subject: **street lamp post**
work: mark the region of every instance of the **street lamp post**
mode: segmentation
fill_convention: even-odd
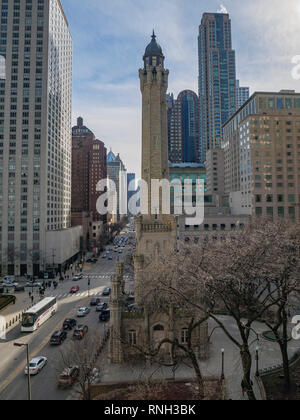
[[[259,371],[259,347],[256,347],[256,377],[259,377],[260,376]]]
[[[19,347],[26,347],[27,359],[27,368],[28,386],[28,400],[31,401],[32,399],[31,390],[31,386],[30,369],[30,365],[29,350],[29,346],[28,344],[18,343],[14,343],[14,346]]]
[[[221,350],[222,356],[222,369],[221,380],[224,380],[225,379],[224,364],[225,350],[223,349]]]

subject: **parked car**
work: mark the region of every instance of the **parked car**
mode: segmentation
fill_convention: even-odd
[[[31,360],[29,364],[29,369],[27,364],[24,371],[25,375],[36,375],[46,366],[48,359],[45,357],[40,356],[42,357],[37,357]]]
[[[62,330],[58,330],[51,336],[50,343],[52,345],[60,345],[66,340],[67,336],[67,335],[66,331]]]
[[[90,309],[87,307],[82,307],[78,309],[77,312],[77,317],[84,317],[90,313]]]
[[[25,288],[41,288],[42,286],[42,284],[38,282],[33,281],[33,283],[31,280],[29,283],[28,281],[25,285]]]
[[[16,289],[14,288],[19,286],[18,283],[12,283],[2,282],[1,285],[5,290],[10,289]]]
[[[25,287],[20,285],[16,286],[15,287],[15,292],[24,292],[25,291]]]
[[[57,385],[60,388],[68,388],[72,386],[76,381],[79,375],[80,371],[78,366],[72,366],[74,367],[67,368],[62,372],[58,378]]]
[[[76,287],[72,287],[70,290],[70,294],[75,294],[79,292],[80,288],[79,286],[74,286]]]
[[[3,282],[10,283],[14,283],[15,281],[15,276],[4,276],[2,280]]]
[[[90,304],[90,306],[97,306],[101,301],[101,299],[99,298],[94,297],[91,301]]]
[[[102,296],[110,296],[111,290],[110,288],[105,288],[102,294]]]
[[[74,319],[66,319],[63,324],[63,330],[73,330],[74,327],[76,327],[77,323],[78,322]]]
[[[100,313],[99,317],[99,321],[102,322],[107,322],[110,318],[110,309],[108,308],[106,309]]]
[[[82,274],[78,274],[74,276],[73,281],[78,281],[82,279],[83,277],[83,275]]]
[[[92,259],[89,258],[86,262],[88,263],[92,263]]]
[[[101,312],[106,309],[108,308],[108,307],[107,303],[103,302],[101,302],[97,305],[96,310],[96,312]]]
[[[104,259],[106,259],[106,254],[103,254],[102,257]]]
[[[84,338],[84,337],[88,332],[88,326],[78,325],[74,331],[73,333],[73,337],[74,339],[78,339],[80,340]]]
[[[113,260],[113,258],[114,257],[110,256],[109,255],[108,260],[112,261],[110,260]]]

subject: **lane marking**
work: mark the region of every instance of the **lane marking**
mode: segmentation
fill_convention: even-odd
[[[9,375],[7,379],[5,379],[0,388],[0,394],[2,394],[8,387],[24,369],[27,362],[27,360],[25,356],[22,363],[21,361],[19,365],[19,366]],[[39,352],[45,347],[48,342],[49,344],[49,337],[51,337],[55,331],[56,331],[61,328],[60,327],[63,321],[64,320],[60,320],[56,326],[42,342],[34,350],[30,350],[30,358],[31,360],[38,355]],[[68,312],[64,317],[66,320],[66,318],[70,318],[72,313],[74,313],[74,308]],[[13,341],[17,341],[20,339],[15,339],[17,340],[13,340]]]

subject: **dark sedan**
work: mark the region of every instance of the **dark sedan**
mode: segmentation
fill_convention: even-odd
[[[97,305],[96,310],[96,312],[101,312],[106,309],[108,308],[108,307],[107,303],[103,302],[101,302]]]
[[[111,290],[110,288],[105,288],[102,294],[102,296],[110,296]]]
[[[53,345],[60,345],[65,341],[67,337],[67,333],[65,331],[61,330],[57,331],[56,331],[52,336],[50,340],[50,344]]]
[[[63,330],[73,330],[74,327],[76,327],[77,323],[78,322],[74,319],[66,319],[63,324]]]

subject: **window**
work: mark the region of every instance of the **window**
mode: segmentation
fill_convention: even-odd
[[[164,327],[161,325],[157,325],[152,329],[155,331],[164,331]]]
[[[133,331],[129,331],[128,337],[129,343],[132,347],[133,346],[137,344],[137,335],[136,331],[132,330]]]
[[[262,208],[260,207],[256,207],[256,216],[260,217],[261,215],[262,217]]]
[[[183,344],[187,344],[188,342],[188,330],[187,328],[183,328],[181,331],[181,343]]]
[[[6,58],[4,56],[0,55],[0,79],[5,80],[6,78]]]

